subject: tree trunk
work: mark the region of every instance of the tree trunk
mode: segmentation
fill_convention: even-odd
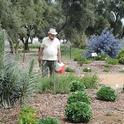
[[[29,51],[28,39],[28,37],[24,43],[24,51]]]
[[[15,47],[15,53],[18,53],[19,43],[17,40]]]

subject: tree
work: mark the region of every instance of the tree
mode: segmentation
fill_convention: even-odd
[[[18,40],[19,38],[24,44],[24,50],[29,50],[28,44],[28,40],[30,36],[32,38],[37,32],[39,30],[45,25],[45,21],[43,15],[45,10],[46,4],[45,0],[11,0],[0,0],[0,11],[1,9],[0,17],[0,21],[2,26],[1,27],[6,30],[9,37],[9,41],[16,42],[14,43],[19,43]]]
[[[98,2],[97,1],[96,10],[96,15],[98,16],[102,15],[110,24],[110,28],[113,28],[113,32],[114,34],[119,36],[122,37],[123,35],[124,30],[122,26],[121,20],[124,16],[124,12],[123,14],[124,8],[124,1],[122,0],[102,0]]]
[[[63,12],[65,16],[65,25],[64,30],[66,38],[67,38],[73,42],[74,36],[75,38],[74,34],[75,35],[78,33],[79,36],[83,34],[89,26],[94,24],[95,17],[94,14],[94,1],[86,0],[62,0],[62,4]]]
[[[0,9],[1,11],[0,16],[0,20],[2,29],[5,29],[8,35],[9,43],[10,41],[11,48],[13,48],[12,45],[13,45],[12,41],[16,41],[16,40],[18,37],[18,35],[17,35],[20,29],[21,25],[21,19],[20,21],[18,10],[17,12],[15,7],[13,7],[13,6],[11,2],[12,1],[6,0],[0,0]]]

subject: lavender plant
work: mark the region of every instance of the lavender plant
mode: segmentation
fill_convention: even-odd
[[[120,49],[119,39],[115,38],[111,31],[110,31],[106,29],[100,34],[102,35],[94,35],[90,38],[88,43],[87,45],[87,49],[85,54],[87,58],[90,58],[91,57],[91,53],[96,52],[94,53],[101,54],[105,54],[113,58],[116,57]]]

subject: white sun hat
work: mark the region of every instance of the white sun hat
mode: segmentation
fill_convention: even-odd
[[[57,34],[56,29],[52,28],[51,27],[48,33],[50,34],[57,35],[58,33]]]

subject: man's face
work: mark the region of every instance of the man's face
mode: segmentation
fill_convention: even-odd
[[[49,32],[48,36],[50,40],[54,40],[55,36],[54,34],[50,34]]]

